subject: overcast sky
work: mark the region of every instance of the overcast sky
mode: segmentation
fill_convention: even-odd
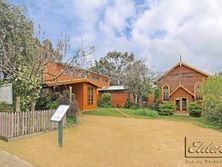
[[[165,71],[179,61],[179,55],[182,56],[183,61],[200,69],[206,72],[212,73],[222,71],[222,0],[133,0],[112,0],[108,1],[102,0],[10,0],[14,3],[24,5],[27,9],[27,15],[34,21],[36,28],[39,23],[42,28],[50,39],[55,42],[62,33],[70,36],[71,40],[71,44],[73,49],[83,38],[85,45],[94,45],[96,49],[92,56],[93,60],[104,56],[107,52],[112,50],[132,52],[138,57],[147,59],[147,65],[154,67],[160,72]]]

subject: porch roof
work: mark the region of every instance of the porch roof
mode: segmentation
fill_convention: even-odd
[[[189,94],[193,96],[194,97],[196,96],[190,91],[188,89],[181,85],[180,85],[168,96],[170,97],[180,89],[180,88],[187,92]]]
[[[56,86],[64,85],[68,85],[78,83],[89,83],[97,87],[98,87],[98,85],[91,81],[86,78],[82,78],[84,79],[73,79],[69,80],[55,81],[46,83],[49,87]]]

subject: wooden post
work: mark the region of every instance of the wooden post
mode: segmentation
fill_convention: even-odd
[[[16,98],[16,112],[20,112],[20,97],[18,95]]]
[[[31,111],[34,112],[35,110],[35,103],[32,103],[31,106]]]
[[[69,90],[70,102],[72,102],[72,86],[69,86]]]

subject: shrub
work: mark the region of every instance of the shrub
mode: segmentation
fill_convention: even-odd
[[[205,81],[201,87],[203,96],[203,111],[202,115],[205,120],[209,123],[220,126],[222,127],[222,76],[218,76],[216,77],[211,77],[206,81]]]
[[[155,102],[160,101],[160,96],[161,92],[159,88],[156,88],[154,91],[154,100]]]
[[[0,102],[0,112],[13,112],[14,110],[14,109],[13,105],[10,105],[3,102]]]
[[[70,105],[70,107],[67,113],[68,116],[76,116],[79,111],[78,105],[74,94],[72,94],[72,101],[70,101],[70,98],[69,91],[66,90],[61,93],[57,92],[46,93],[42,93],[40,97],[37,101],[36,105],[36,109],[39,110],[57,109],[60,106],[58,105],[65,104]]]
[[[64,90],[62,94],[61,92],[57,100],[56,101],[57,104],[65,104],[70,105],[70,107],[68,111],[67,110],[67,115],[70,116],[76,116],[79,112],[79,110],[77,102],[75,98],[75,96],[76,95],[72,94],[72,101],[70,101],[70,98],[69,91],[66,90],[65,92]]]
[[[150,117],[155,118],[159,116],[158,112],[150,109],[145,108],[147,109],[142,109],[134,110],[134,113],[135,115],[146,116]]]
[[[146,112],[145,109],[138,109],[133,111],[135,115],[146,116]]]
[[[154,110],[159,111],[160,107],[159,109],[160,105],[159,107],[160,103],[160,89],[158,88],[157,87],[154,91],[154,103],[148,106],[150,107],[150,108]]]
[[[45,110],[49,109],[48,106],[51,102],[50,99],[48,99],[45,95],[41,94],[39,98],[37,99],[35,107],[36,110]]]
[[[132,104],[131,109],[136,110],[141,108],[139,104],[137,103],[133,103],[133,106]]]
[[[65,117],[67,118],[67,123],[68,125],[72,125],[76,123],[77,123],[77,118],[74,114],[74,116],[69,116]]]
[[[195,102],[191,102],[193,103],[189,103],[188,107],[189,113],[190,116],[195,117],[200,117],[202,112],[202,108],[201,105]]]
[[[157,111],[159,111],[159,107],[160,103],[154,102],[153,104],[148,106],[150,109]]]
[[[48,110],[48,109],[53,110],[58,108],[59,106],[60,105],[56,102],[50,102],[46,105],[45,109]]]
[[[127,98],[127,100],[125,104],[124,103],[124,108],[131,108],[133,106],[133,102],[129,99],[131,98]]]
[[[166,116],[173,115],[175,110],[174,105],[173,103],[169,102],[165,102],[161,104],[160,103],[160,108],[158,112],[160,116],[161,115]]]
[[[110,93],[104,93],[104,95],[103,93],[99,103],[100,107],[106,107],[104,108],[112,107],[112,103],[111,102],[112,98]]]

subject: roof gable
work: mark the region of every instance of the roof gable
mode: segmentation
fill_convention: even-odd
[[[180,89],[182,89],[189,94],[193,96],[195,96],[193,93],[183,86],[181,85],[177,87],[169,96],[170,97]]]
[[[209,77],[209,74],[206,73],[200,70],[185,63],[181,62],[178,63],[167,71],[162,75],[158,77],[155,81],[155,82],[159,82],[158,81],[166,76],[171,72],[178,67],[183,66],[187,67],[188,68],[201,74],[207,77]]]

